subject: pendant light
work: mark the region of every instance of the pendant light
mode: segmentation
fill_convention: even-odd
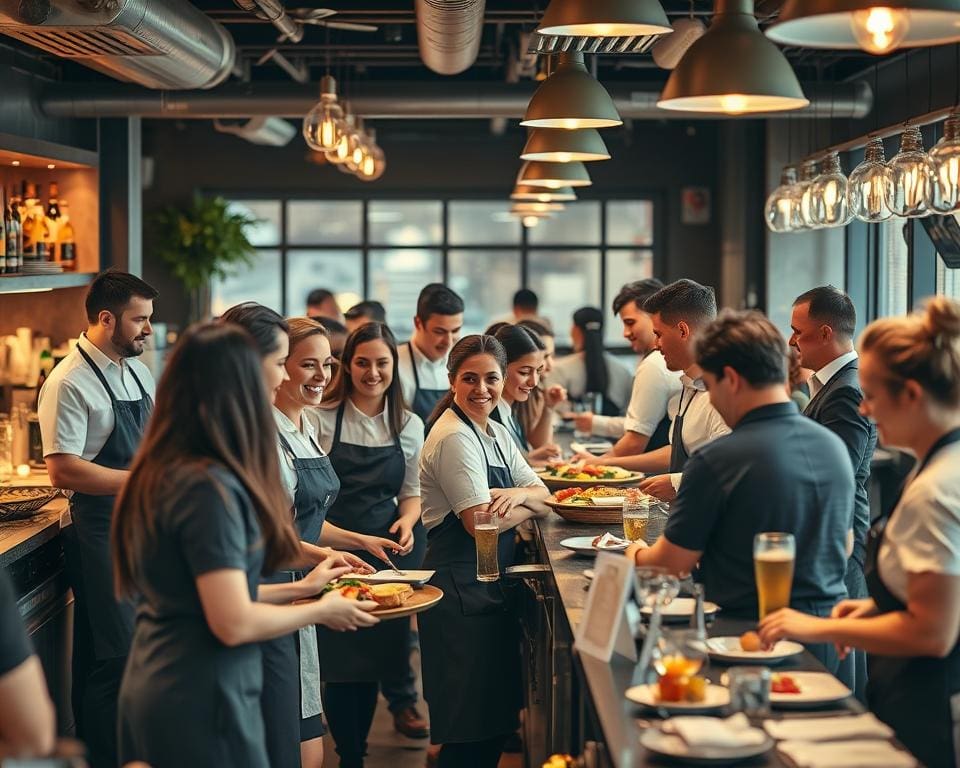
[[[335,149],[340,140],[344,129],[343,110],[337,101],[336,82],[332,76],[326,75],[321,79],[321,92],[320,101],[308,112],[303,121],[302,132],[307,145],[313,150],[323,152],[331,151]]]
[[[848,191],[848,179],[842,172],[838,153],[834,151],[829,153],[821,162],[821,173],[811,183],[812,215],[816,224],[821,227],[834,227],[846,225],[851,219]]]
[[[585,162],[597,161],[610,159],[610,155],[598,131],[592,128],[575,130],[541,128],[532,130],[520,156],[521,160],[533,160],[557,162],[563,163],[576,161]]]
[[[814,215],[813,194],[813,182],[818,174],[817,170],[818,165],[816,160],[810,159],[803,162],[798,183],[798,189],[800,200],[799,210],[800,214],[800,229],[819,229]]]
[[[884,221],[893,216],[886,202],[892,194],[893,183],[890,169],[886,164],[882,138],[874,137],[868,143],[865,149],[865,159],[851,173],[848,179],[848,187],[850,195],[850,207],[852,215],[859,220],[872,223]]]
[[[661,109],[738,115],[800,109],[809,104],[791,67],[783,53],[760,32],[753,10],[753,0],[715,0],[713,19],[707,32],[693,43],[671,74],[657,104]]]
[[[574,129],[585,128],[604,128],[622,125],[622,121],[610,96],[601,84],[587,72],[582,53],[568,52],[557,55],[557,68],[537,89],[530,101],[521,125],[526,127]]]
[[[540,35],[584,37],[590,38],[642,36],[666,34],[672,31],[667,17],[658,0],[551,0],[536,31]]]
[[[364,158],[367,153],[367,136],[364,127],[364,122],[362,117],[357,117],[354,138],[350,145],[350,154],[345,164],[348,169],[354,173],[358,173],[363,163]]]
[[[785,166],[782,172],[779,186],[768,196],[765,206],[765,217],[768,228],[773,232],[782,233],[792,232],[802,228],[802,223],[800,217],[800,189],[797,184],[797,175],[795,166]]]
[[[905,217],[916,217],[929,215],[932,211],[931,207],[935,173],[934,164],[923,150],[923,143],[920,128],[914,125],[906,128],[901,138],[900,150],[889,162],[892,184],[887,204],[894,216]]]
[[[522,184],[518,184],[514,189],[510,196],[511,200],[518,201],[549,202],[572,202],[578,198],[572,187],[562,187],[555,189],[548,189],[540,187],[534,187]]]
[[[929,156],[933,163],[935,175],[931,207],[936,213],[949,213],[960,207],[960,111],[953,111],[944,123],[944,135],[930,151]]]
[[[583,163],[577,162],[563,163],[535,161],[527,161],[521,168],[517,178],[517,183],[533,187],[540,187],[550,189],[559,189],[565,187],[581,187],[590,186],[592,182]]]
[[[936,46],[960,40],[960,5],[954,0],[880,0],[879,4],[870,0],[787,0],[780,11],[778,21],[766,29],[767,36],[780,44],[813,48],[844,49],[861,49],[874,54],[886,54],[900,47]]]
[[[325,153],[327,158],[330,163],[337,166],[346,164],[348,160],[352,157],[353,150],[356,140],[355,118],[351,112],[349,103],[345,103],[344,108],[343,129],[335,149]]]

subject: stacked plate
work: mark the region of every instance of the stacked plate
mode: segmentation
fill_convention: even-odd
[[[27,275],[37,275],[58,274],[64,271],[62,265],[56,262],[40,261],[27,261],[25,260],[21,266],[21,273]]]

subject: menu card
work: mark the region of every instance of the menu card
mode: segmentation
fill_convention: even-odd
[[[608,662],[614,651],[636,662],[637,656],[630,617],[628,613],[629,598],[633,588],[633,563],[621,554],[600,552],[597,557],[594,568],[594,577],[590,585],[585,611],[578,627],[575,648],[580,652]]]

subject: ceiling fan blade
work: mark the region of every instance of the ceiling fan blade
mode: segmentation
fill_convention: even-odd
[[[362,32],[377,32],[378,26],[364,24],[360,24],[348,22],[328,21],[321,21],[319,24],[330,28]]]
[[[327,18],[336,14],[337,11],[325,8],[298,8],[294,9],[290,9],[286,12],[291,16],[307,23],[313,23]]]

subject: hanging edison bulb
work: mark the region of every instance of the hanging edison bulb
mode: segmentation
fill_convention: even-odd
[[[376,131],[370,128],[367,133],[367,150],[364,156],[359,170],[358,177],[363,181],[373,181],[381,177],[385,169],[385,162],[384,153],[377,143],[376,138]]]
[[[779,186],[768,196],[765,207],[765,217],[768,228],[773,232],[782,233],[792,232],[803,227],[800,218],[800,199],[795,166],[785,166],[782,172]]]
[[[892,196],[893,185],[891,171],[886,164],[883,142],[880,137],[873,137],[868,143],[865,149],[865,159],[851,173],[848,180],[851,213],[857,219],[867,222],[880,222],[890,218],[892,213],[887,204],[887,200]]]
[[[889,161],[892,183],[890,194],[887,199],[887,204],[894,216],[915,217],[929,215],[932,211],[931,207],[935,175],[934,164],[923,150],[923,143],[920,128],[915,125],[906,128],[901,138],[900,151]]]
[[[838,152],[830,152],[821,162],[821,173],[811,184],[812,208],[813,218],[817,225],[823,227],[845,226],[851,220],[848,192],[848,179],[842,172]]]
[[[818,164],[816,160],[809,159],[802,163],[800,177],[797,185],[800,203],[799,207],[800,217],[800,224],[799,229],[815,229],[819,228],[814,216],[813,191],[812,184],[817,175]]]
[[[934,165],[935,175],[931,208],[938,213],[948,213],[960,208],[960,111],[953,111],[944,123],[944,135],[930,151],[929,156]]]
[[[332,76],[327,75],[322,78],[320,100],[307,114],[304,118],[302,130],[304,138],[309,147],[316,151],[325,152],[334,150],[339,142],[344,129],[343,110],[337,101],[336,82]]]
[[[332,164],[338,166],[344,165],[351,158],[353,149],[351,142],[355,141],[356,128],[355,127],[355,118],[350,110],[348,102],[344,107],[345,114],[343,120],[342,132],[334,149],[324,153],[328,161]]]
[[[850,18],[850,28],[857,43],[863,50],[876,55],[886,54],[898,47],[910,30],[909,11],[886,7],[871,7],[863,10],[854,11]]]

